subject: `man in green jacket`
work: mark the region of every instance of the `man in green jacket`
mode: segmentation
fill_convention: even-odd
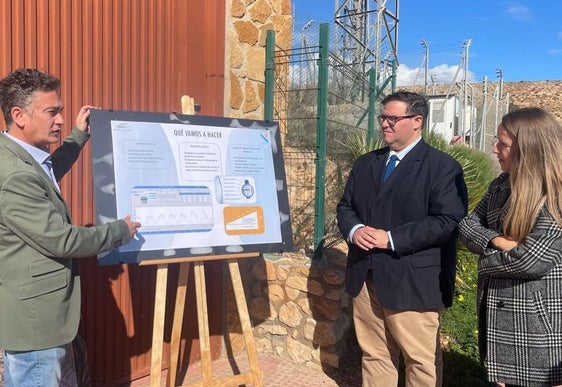
[[[95,227],[72,226],[70,213],[61,194],[57,183],[72,166],[89,137],[88,117],[93,106],[83,106],[77,115],[75,127],[59,148],[50,155],[49,146],[59,142],[63,121],[61,113],[63,108],[60,96],[60,79],[34,69],[18,69],[0,81],[0,103],[7,129],[0,137],[0,346],[5,351],[4,370],[6,386],[61,386],[61,375],[72,362],[72,342],[77,333],[80,317],[80,280],[76,258],[93,256],[127,243],[136,233],[141,225],[128,217]]]

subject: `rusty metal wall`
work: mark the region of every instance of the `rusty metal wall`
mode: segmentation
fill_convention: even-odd
[[[204,1],[194,0],[0,0],[0,78],[19,67],[34,67],[58,76],[62,82],[62,99],[64,104],[65,134],[70,131],[76,114],[82,105],[91,104],[98,107],[125,110],[161,112],[181,112],[180,96],[188,94],[202,107],[199,114],[223,116],[224,94],[224,58],[225,0]],[[146,376],[150,369],[150,357],[155,279],[155,267],[122,266],[98,267],[95,258],[82,260],[83,296],[83,325],[93,379],[96,385],[113,385]],[[88,145],[70,174],[62,180],[61,189],[71,209],[75,224],[91,224],[95,220],[90,149]],[[189,356],[184,356],[184,363],[197,356],[196,326],[192,296],[188,302],[184,346]],[[212,335],[220,335],[222,295],[214,291],[209,297]],[[209,282],[221,281],[221,265],[212,262],[207,269]],[[220,352],[220,340],[215,337],[212,341],[214,354]],[[169,283],[172,290],[178,273],[172,268]],[[213,319],[213,309],[220,313]],[[0,117],[0,129],[5,126]]]

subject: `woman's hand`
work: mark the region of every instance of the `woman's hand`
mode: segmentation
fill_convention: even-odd
[[[507,236],[503,235],[494,238],[490,241],[491,245],[495,248],[499,250],[503,250],[505,251],[510,250],[515,247],[519,245],[519,242],[516,241]]]

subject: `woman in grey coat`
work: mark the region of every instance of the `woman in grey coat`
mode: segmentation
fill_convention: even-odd
[[[478,265],[478,307],[479,339],[481,359],[485,362],[489,380],[499,385],[534,386],[553,386],[562,385],[562,128],[553,116],[540,108],[525,108],[510,113],[503,117],[497,131],[497,142],[493,151],[497,156],[503,173],[491,183],[487,192],[471,214],[459,223],[461,241],[474,253],[480,254]]]

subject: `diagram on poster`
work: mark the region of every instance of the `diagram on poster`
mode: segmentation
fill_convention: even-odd
[[[129,243],[100,257],[100,263],[138,262],[145,259],[250,251],[268,252],[292,250],[285,178],[276,123],[267,122],[235,120],[224,118],[109,111],[100,110],[91,113],[92,143],[97,215],[99,222],[122,218],[128,215],[142,225],[136,238]]]

